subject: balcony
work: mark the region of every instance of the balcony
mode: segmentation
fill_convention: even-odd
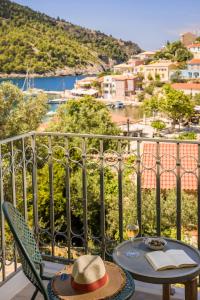
[[[80,255],[86,253],[99,254],[104,259],[112,259],[112,252],[115,246],[126,238],[126,225],[134,219],[138,220],[140,227],[140,235],[159,235],[169,236],[188,242],[199,248],[200,244],[200,213],[198,203],[200,203],[200,143],[173,140],[136,138],[120,136],[106,136],[87,134],[42,133],[31,132],[26,134],[0,141],[0,197],[1,203],[5,200],[10,201],[22,211],[26,219],[33,230],[47,268],[48,273],[55,273],[61,266],[50,263],[55,260],[62,262],[63,258],[74,259]],[[16,250],[1,210],[1,262],[0,275],[2,299],[30,299],[31,291],[31,286],[23,276]],[[153,285],[136,282],[136,292],[133,299],[137,300],[144,299],[154,300],[161,299],[161,287]],[[183,299],[184,294],[181,287],[176,287],[176,292],[172,299]]]

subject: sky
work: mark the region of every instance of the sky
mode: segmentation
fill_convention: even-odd
[[[121,38],[125,40],[130,40],[137,43],[143,50],[156,50],[162,47],[168,40],[171,41],[179,39],[180,33],[191,31],[200,33],[200,0],[125,0],[13,0],[13,1],[54,17],[59,17],[78,25],[92,29],[99,30],[107,34],[110,34],[117,38]]]

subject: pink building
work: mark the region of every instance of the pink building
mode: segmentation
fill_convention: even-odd
[[[137,76],[130,75],[110,75],[108,76],[104,76],[101,81],[101,84],[102,94],[105,99],[125,99],[126,97],[130,97],[135,94],[136,87],[136,83],[138,79]]]

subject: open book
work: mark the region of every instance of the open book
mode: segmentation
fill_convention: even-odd
[[[161,251],[156,251],[148,253],[145,255],[147,259],[152,266],[155,270],[156,271],[164,270],[168,269],[172,269],[188,267],[192,267],[197,265],[197,263],[186,254],[185,251],[181,250],[176,250],[172,249],[165,252]]]

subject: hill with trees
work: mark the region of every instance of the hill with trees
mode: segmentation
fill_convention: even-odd
[[[0,73],[16,73],[21,74],[25,73],[28,67],[34,73],[41,74],[50,73],[67,74],[90,73],[105,70],[111,62],[121,62],[125,61],[132,55],[140,52],[141,50],[137,44],[127,41],[119,40],[98,31],[94,31],[78,26],[74,25],[59,18],[55,19],[44,14],[12,2],[8,0],[0,0]]]

